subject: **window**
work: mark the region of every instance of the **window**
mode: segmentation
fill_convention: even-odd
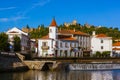
[[[55,47],[58,47],[58,42],[56,40],[55,45]]]
[[[76,47],[76,43],[74,43],[74,47]]]
[[[65,44],[65,47],[68,47],[67,41]]]
[[[56,32],[58,32],[58,29],[56,29]]]
[[[70,47],[72,47],[72,43],[70,43]]]
[[[60,44],[60,47],[62,47],[62,41]]]
[[[52,29],[49,29],[49,32],[52,32]]]
[[[103,49],[103,46],[101,46],[101,49]]]
[[[101,40],[101,43],[103,43],[103,40]]]
[[[47,42],[42,42],[42,46],[47,46]]]

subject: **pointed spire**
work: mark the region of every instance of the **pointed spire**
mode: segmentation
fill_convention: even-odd
[[[55,26],[56,28],[57,25],[55,19],[53,18],[51,23],[50,26]]]

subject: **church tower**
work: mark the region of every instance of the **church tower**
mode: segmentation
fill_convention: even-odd
[[[57,25],[55,20],[54,17],[49,27],[49,38],[56,40],[57,38]]]

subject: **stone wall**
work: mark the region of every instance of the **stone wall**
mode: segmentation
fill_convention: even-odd
[[[22,70],[27,69],[27,67],[16,55],[12,56],[6,55],[1,55],[0,53],[0,71],[15,71],[16,70],[17,72],[18,68],[20,70],[21,69]]]

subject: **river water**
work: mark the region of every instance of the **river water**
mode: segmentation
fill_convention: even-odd
[[[46,71],[32,70],[28,70],[30,71],[22,72],[14,72],[4,73],[0,73],[0,80],[120,80],[120,70],[116,70],[104,71]]]

